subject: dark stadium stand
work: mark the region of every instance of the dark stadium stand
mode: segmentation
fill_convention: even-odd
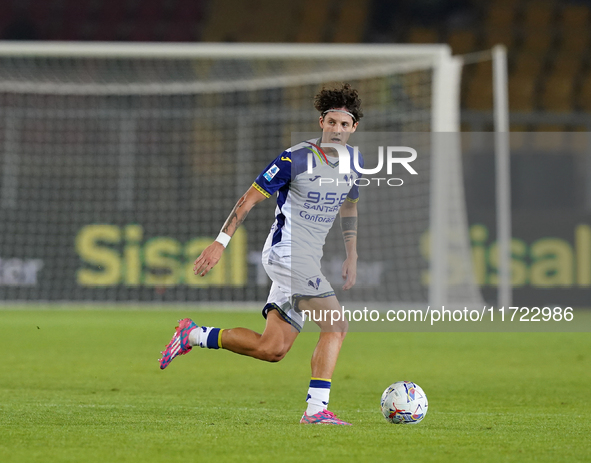
[[[411,43],[449,43],[456,54],[464,54],[485,49],[500,43],[508,46],[510,61],[510,103],[512,111],[541,111],[554,112],[591,111],[591,71],[588,64],[591,39],[591,2],[547,0],[494,0],[490,2],[478,2],[474,0],[422,0],[388,2],[381,0],[167,0],[6,0],[0,12],[0,36],[6,40],[168,41],[177,42],[206,41],[355,43],[362,42]],[[492,107],[491,63],[480,63],[466,68],[463,84],[463,106],[470,110],[486,110]]]
[[[192,41],[201,40],[200,27],[203,23],[205,2],[201,0],[186,1],[181,0],[55,0],[50,2],[45,0],[6,0],[0,10],[0,30],[3,39],[13,39],[24,40],[34,38],[45,40],[88,40],[103,41],[107,40],[138,41]]]

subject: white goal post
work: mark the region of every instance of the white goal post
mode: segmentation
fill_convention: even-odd
[[[391,275],[412,275],[413,281],[423,278],[427,289],[403,292],[416,283],[405,282],[396,303],[440,305],[482,301],[471,271],[471,255],[462,181],[459,133],[461,60],[452,56],[448,45],[232,44],[204,44],[28,42],[0,42],[0,130],[2,138],[0,209],[4,224],[0,229],[0,259],[42,260],[46,263],[34,283],[0,286],[0,295],[6,299],[81,300],[260,300],[264,291],[254,291],[250,286],[263,284],[250,260],[248,266],[236,264],[246,251],[263,243],[244,243],[222,271],[207,285],[191,280],[184,268],[200,245],[194,236],[211,236],[221,224],[220,218],[241,192],[283,143],[286,131],[303,132],[314,126],[313,92],[326,82],[348,80],[360,84],[365,114],[363,130],[425,132],[447,135],[431,145],[427,182],[416,190],[416,199],[428,195],[428,215],[415,219],[417,214],[399,215],[391,221],[417,221],[386,254],[394,260],[400,251],[412,269],[392,268]],[[198,203],[182,191],[220,190],[231,180],[233,187],[198,219],[183,219]],[[459,289],[449,282],[450,252],[461,258],[463,277]],[[263,237],[271,219],[262,217],[251,224],[247,236]],[[429,228],[430,250],[412,253],[405,248],[420,246],[417,235]],[[39,165],[46,169],[45,190],[35,191]],[[55,217],[37,210],[51,193]],[[53,271],[47,268],[59,247],[66,257],[56,259]],[[231,155],[247,160],[247,165],[231,165]],[[175,227],[184,230],[182,237],[170,238]],[[383,261],[381,273],[388,272],[389,262]],[[364,294],[380,295],[378,290],[369,288]],[[215,132],[226,123],[226,135]],[[83,235],[93,226],[95,235]],[[84,188],[93,183],[93,193]],[[46,229],[49,237],[39,236]]]

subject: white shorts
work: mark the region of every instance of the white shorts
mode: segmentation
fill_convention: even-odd
[[[276,309],[284,320],[301,332],[305,321],[302,313],[297,306],[297,298],[308,297],[328,297],[335,294],[330,284],[321,272],[318,264],[308,259],[298,258],[296,264],[292,266],[291,246],[275,246],[263,249],[262,262],[266,272],[273,282],[270,291],[263,313],[265,319],[269,310]]]

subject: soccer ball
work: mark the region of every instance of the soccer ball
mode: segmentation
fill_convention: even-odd
[[[415,424],[420,422],[426,414],[428,409],[428,402],[425,394],[421,387],[414,383],[409,381],[399,381],[389,386],[382,395],[381,400],[381,411],[385,419],[389,422],[397,424]]]

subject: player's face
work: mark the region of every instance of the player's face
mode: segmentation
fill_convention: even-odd
[[[358,123],[354,122],[352,117],[347,114],[339,112],[329,112],[319,118],[319,123],[323,133],[322,138],[322,143],[337,143],[345,146],[350,136],[356,129]],[[346,107],[341,109],[346,110]]]

